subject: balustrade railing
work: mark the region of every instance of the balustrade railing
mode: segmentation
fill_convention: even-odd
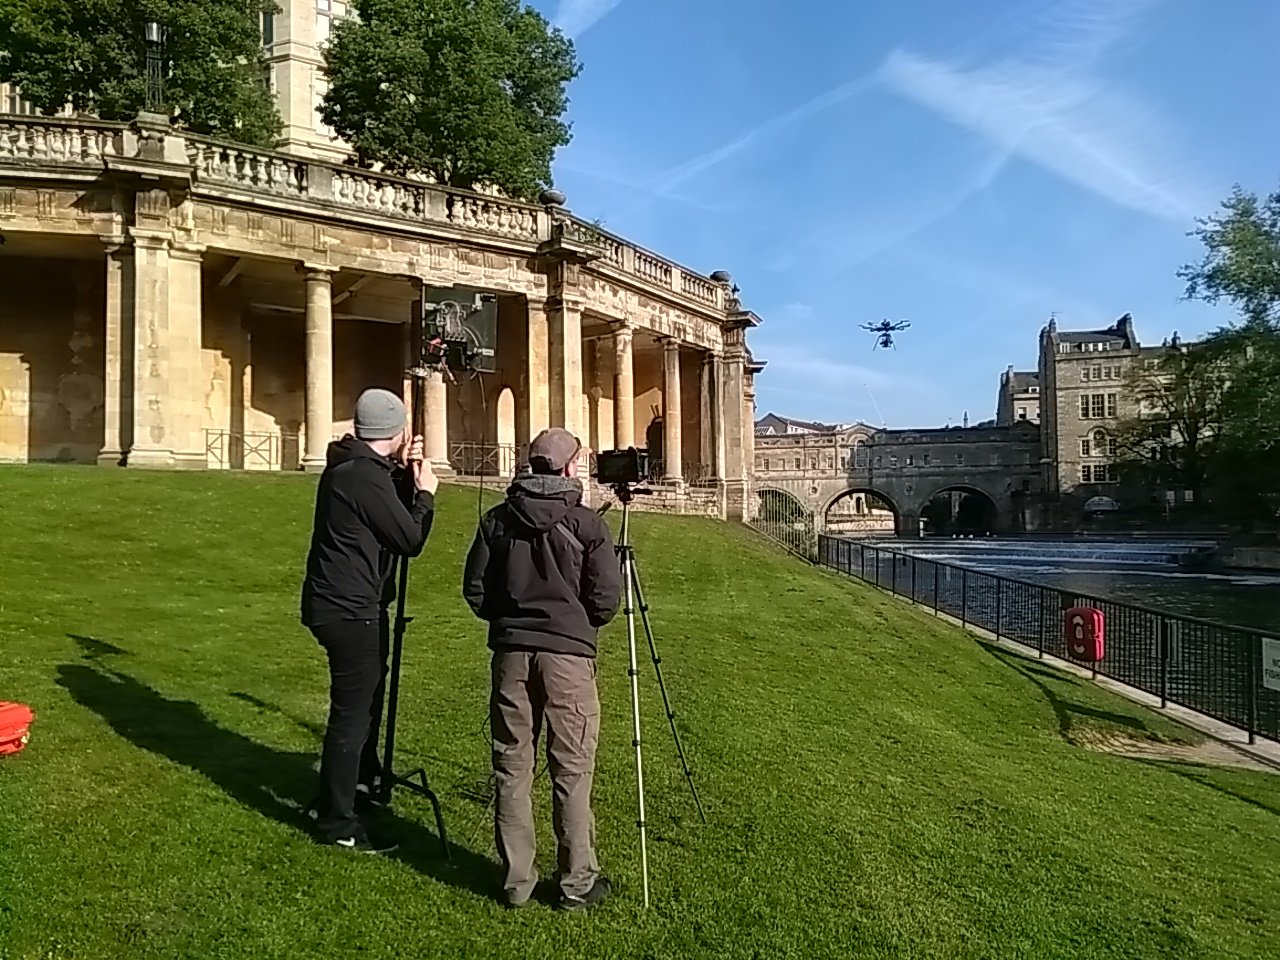
[[[196,191],[206,186],[351,209],[397,220],[445,224],[464,231],[484,233],[534,245],[562,235],[600,250],[600,263],[670,294],[718,309],[729,305],[724,286],[611,234],[592,224],[554,209],[339,164],[333,164],[174,130],[166,134],[170,141],[177,140],[193,171]],[[67,164],[100,167],[116,157],[136,156],[141,135],[131,125],[87,119],[0,114],[0,164]]]
[[[205,432],[206,448],[206,466],[211,469],[273,470],[298,469],[298,433],[245,432],[207,428]]]
[[[515,444],[492,444],[473,442],[454,442],[450,444],[449,463],[458,476],[514,478],[519,461],[519,450]]]

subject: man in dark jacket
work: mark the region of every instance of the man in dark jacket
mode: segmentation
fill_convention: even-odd
[[[327,653],[330,671],[330,710],[320,766],[320,792],[313,808],[321,838],[340,847],[365,852],[386,852],[395,846],[369,836],[356,811],[357,795],[371,802],[381,773],[377,751],[389,647],[388,605],[396,597],[392,574],[396,556],[417,557],[426,542],[432,523],[437,480],[424,458],[420,436],[408,445],[405,403],[389,391],[371,388],[359,396],[355,412],[355,434],[330,444],[326,466],[319,483],[313,532],[302,594],[302,620]],[[412,491],[396,489],[404,481],[412,481]]]
[[[581,504],[582,485],[575,475],[580,442],[566,430],[554,428],[540,433],[530,445],[529,472],[512,483],[505,502],[485,514],[466,562],[463,594],[475,614],[489,623],[488,643],[492,651],[491,725],[496,786],[495,834],[498,851],[505,870],[504,891],[507,903],[515,908],[528,902],[537,881],[531,793],[537,741],[545,718],[547,729],[547,760],[552,781],[561,909],[583,910],[604,900],[612,889],[600,872],[594,849],[594,824],[590,802],[600,718],[595,662],[598,629],[614,618],[620,601],[621,575],[609,529],[598,515]]]

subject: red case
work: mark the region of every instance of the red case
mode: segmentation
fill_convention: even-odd
[[[1065,641],[1068,655],[1072,659],[1085,662],[1097,662],[1103,659],[1105,650],[1104,635],[1104,616],[1102,611],[1091,607],[1079,606],[1067,609],[1065,620]]]
[[[0,756],[16,753],[25,747],[29,739],[30,726],[35,717],[33,711],[26,705],[10,702],[0,702]]]

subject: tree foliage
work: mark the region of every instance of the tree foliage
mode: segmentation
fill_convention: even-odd
[[[1202,220],[1193,235],[1198,237],[1207,250],[1200,264],[1186,265],[1177,274],[1187,282],[1186,297],[1216,303],[1225,298],[1239,308],[1246,321],[1254,325],[1280,322],[1280,189],[1262,200],[1237,186],[1222,206],[1223,213]]]
[[[145,24],[152,19],[167,28],[164,53],[168,65],[163,96],[174,120],[191,131],[258,145],[271,145],[281,130],[273,96],[266,87],[261,45],[261,15],[278,10],[273,0],[0,0],[0,80],[18,85],[24,97],[45,113],[54,113],[69,105],[76,111],[110,120],[132,120],[144,106],[146,89]]]
[[[1201,502],[1210,476],[1217,441],[1222,430],[1223,401],[1229,370],[1228,355],[1216,344],[1174,345],[1157,358],[1134,365],[1126,378],[1127,392],[1141,405],[1139,414],[1121,421],[1116,436],[1119,468],[1154,486],[1191,490],[1197,503]]]
[[[520,0],[353,0],[354,16],[335,24],[325,58],[330,85],[321,107],[322,120],[352,145],[359,165],[380,165],[391,173],[425,173],[441,183],[464,188],[495,186],[510,196],[531,199],[552,183],[551,164],[556,149],[570,142],[569,126],[561,119],[568,105],[566,86],[580,71],[571,41],[533,9],[522,7]]]

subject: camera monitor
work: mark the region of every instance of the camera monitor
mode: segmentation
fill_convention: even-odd
[[[598,453],[596,459],[596,479],[601,485],[612,486],[641,483],[648,478],[648,451],[632,447],[624,450],[617,450]]]
[[[497,295],[474,288],[456,286],[448,288],[425,288],[421,303],[422,345],[424,355],[442,357],[449,369],[496,373]]]

